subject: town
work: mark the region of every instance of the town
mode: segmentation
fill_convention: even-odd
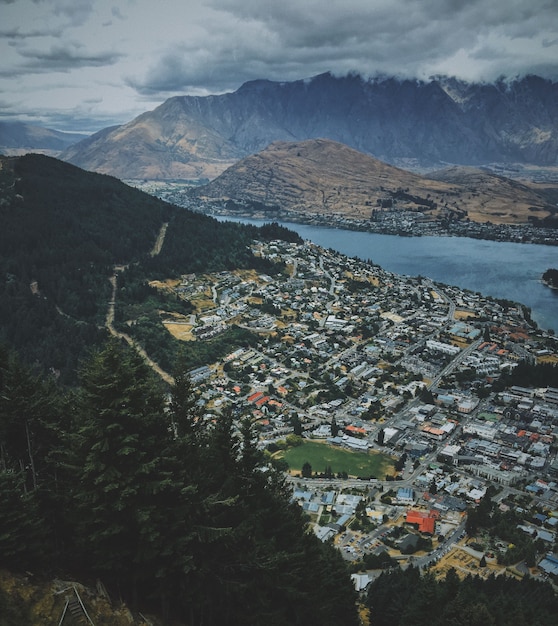
[[[354,583],[360,591],[384,568],[410,564],[443,572],[452,566],[460,573],[498,572],[545,577],[557,575],[556,530],[558,523],[558,460],[556,454],[556,428],[558,424],[558,386],[530,387],[505,383],[519,363],[558,363],[558,343],[552,334],[538,329],[523,306],[432,282],[427,278],[399,276],[378,267],[316,246],[275,241],[270,243],[254,242],[252,251],[284,268],[272,276],[249,271],[183,276],[180,281],[154,282],[155,287],[172,291],[195,306],[195,314],[163,316],[167,330],[182,341],[199,341],[219,335],[233,324],[258,334],[258,345],[236,349],[221,360],[190,372],[208,419],[215,419],[226,405],[251,418],[257,427],[260,448],[285,468],[295,501],[307,512],[320,539],[333,542],[354,568]],[[489,498],[503,514],[510,511],[521,519],[515,526],[536,549],[536,560],[526,558],[509,539],[493,533],[474,534],[472,512]],[[382,473],[341,471],[325,463],[290,467],[287,451],[311,445],[377,461]]]
[[[238,201],[232,204],[227,201],[201,201],[189,195],[188,190],[197,185],[199,181],[173,181],[127,180],[128,184],[176,205],[209,215],[223,218],[231,215],[251,219],[271,220],[368,232],[404,236],[450,236],[522,243],[531,243],[556,246],[558,242],[555,229],[537,223],[519,224],[493,224],[488,221],[483,223],[464,219],[463,213],[453,207],[449,207],[444,216],[437,219],[427,216],[416,207],[410,208],[404,203],[391,199],[386,207],[370,206],[370,215],[365,219],[348,218],[347,216],[333,212],[321,213],[303,213],[277,206],[256,206],[252,203]]]

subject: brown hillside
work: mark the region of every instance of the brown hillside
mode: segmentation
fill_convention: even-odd
[[[549,214],[550,207],[558,202],[558,186],[544,185],[523,181],[519,181],[494,174],[485,170],[463,166],[454,166],[428,175],[430,179],[451,184],[456,193],[460,193],[470,219],[474,221],[484,221],[488,219],[494,223],[523,223],[528,221],[529,216],[544,218]]]
[[[63,158],[89,170],[112,175],[121,178],[172,179],[185,179],[214,178],[240,158],[240,154],[232,151],[225,140],[217,133],[185,115],[178,99],[172,99],[163,107],[158,107],[155,111],[143,114],[126,124],[118,127],[105,129],[66,151]]]
[[[532,186],[503,178],[472,168],[451,168],[447,173],[439,172],[435,178],[426,178],[389,165],[337,142],[321,139],[298,142],[276,142],[261,152],[241,160],[208,185],[199,188],[198,195],[210,199],[227,199],[253,201],[303,214],[320,214],[328,216],[343,216],[350,219],[368,219],[372,211],[391,199],[397,209],[419,210],[427,216],[434,217],[450,212],[473,221],[499,223],[526,223],[530,215],[542,218],[549,214],[550,199]]]

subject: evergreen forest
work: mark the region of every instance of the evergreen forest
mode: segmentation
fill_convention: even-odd
[[[113,177],[91,173],[49,157],[31,154],[17,158],[0,157],[0,341],[15,349],[24,361],[56,376],[62,384],[74,386],[79,363],[93,347],[101,345],[106,338],[105,319],[112,294],[109,280],[118,265],[119,299],[123,306],[144,307],[146,323],[136,329],[138,341],[172,370],[176,357],[176,347],[159,324],[153,324],[153,309],[158,306],[188,312],[188,303],[166,299],[146,284],[148,280],[173,278],[189,273],[251,268],[272,273],[279,270],[274,264],[254,255],[249,247],[254,238],[300,241],[298,235],[273,223],[260,228],[216,220],[169,204],[130,187]],[[164,245],[157,256],[150,255],[163,224],[168,224]],[[122,321],[125,313],[117,309],[116,322]]]
[[[366,604],[370,614],[370,623],[374,626],[400,626],[411,624],[418,626],[530,626],[550,626],[555,623],[558,612],[558,600],[550,583],[542,583],[526,577],[520,580],[504,576],[469,576],[461,580],[454,569],[450,569],[443,579],[436,579],[430,574],[422,575],[417,568],[411,567],[406,570],[398,569],[384,573],[371,584],[368,591]]]
[[[195,399],[190,379],[183,371],[177,371],[170,395],[137,353],[114,338],[90,356],[80,369],[78,386],[64,393],[47,378],[36,375],[5,348],[0,355],[0,555],[3,567],[42,576],[87,581],[101,580],[114,598],[123,598],[133,610],[142,610],[189,625],[357,625],[355,593],[342,557],[331,545],[321,543],[309,529],[300,507],[291,501],[282,474],[267,466],[256,444],[250,420],[226,410],[216,422],[205,421]],[[26,620],[10,622],[22,626]]]

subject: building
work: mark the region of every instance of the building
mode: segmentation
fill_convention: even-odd
[[[552,553],[548,553],[544,559],[540,561],[538,567],[548,574],[555,576],[558,576],[558,556]]]
[[[413,488],[405,488],[403,487],[398,489],[396,498],[399,503],[408,504],[413,504],[415,500],[415,494]]]
[[[427,534],[434,535],[436,523],[440,516],[439,512],[432,510],[428,512],[411,509],[406,513],[406,522],[410,524],[416,524],[420,532]]]

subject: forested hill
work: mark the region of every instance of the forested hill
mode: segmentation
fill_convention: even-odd
[[[248,416],[239,420],[229,407],[215,420],[205,420],[187,375],[178,370],[169,398],[160,381],[136,352],[114,339],[82,364],[79,389],[62,396],[58,387],[33,375],[0,346],[0,566],[38,580],[101,581],[115,601],[122,598],[136,614],[158,614],[161,618],[146,623],[188,626],[358,626],[354,589],[341,555],[332,545],[322,543],[309,528],[301,508],[290,499],[281,474],[266,463],[263,453],[256,448],[256,436]],[[61,624],[65,597],[55,592],[36,614],[30,597],[20,597],[18,588],[2,588],[0,570],[0,625]],[[96,624],[120,624],[124,622],[99,617],[90,595],[83,596]]]
[[[260,235],[258,229],[223,223],[170,205],[126,185],[112,177],[90,173],[52,158],[32,154],[17,158],[0,157],[0,337],[0,341],[16,349],[25,362],[36,364],[59,375],[63,381],[74,382],[77,364],[90,346],[99,344],[105,337],[104,323],[111,294],[109,279],[116,264],[139,267],[142,280],[149,272],[167,276],[187,272],[257,266],[260,261],[252,255],[247,247],[252,238]],[[155,259],[149,256],[162,225],[169,222],[164,248]]]
[[[14,159],[0,159],[0,516],[0,567],[41,580],[101,581],[113,599],[123,599],[132,610],[159,614],[158,624],[252,625],[357,626],[355,592],[342,558],[332,546],[322,544],[310,530],[299,506],[291,502],[281,474],[268,465],[256,445],[252,424],[226,409],[216,423],[204,420],[184,365],[176,365],[170,393],[136,351],[108,336],[104,328],[116,264],[127,307],[145,295],[147,277],[239,268],[275,271],[270,262],[253,255],[249,244],[253,238],[299,237],[273,224],[260,229],[218,221],[168,205],[109,177],[92,174],[47,157],[32,155]],[[36,613],[31,600],[0,584],[0,624],[59,624],[64,610],[64,596],[51,592],[49,604]],[[51,371],[72,384],[71,388],[55,384]],[[163,247],[151,256],[161,232],[165,232]],[[21,362],[14,347],[28,364],[42,366],[43,374]],[[107,622],[88,604],[97,624]]]

